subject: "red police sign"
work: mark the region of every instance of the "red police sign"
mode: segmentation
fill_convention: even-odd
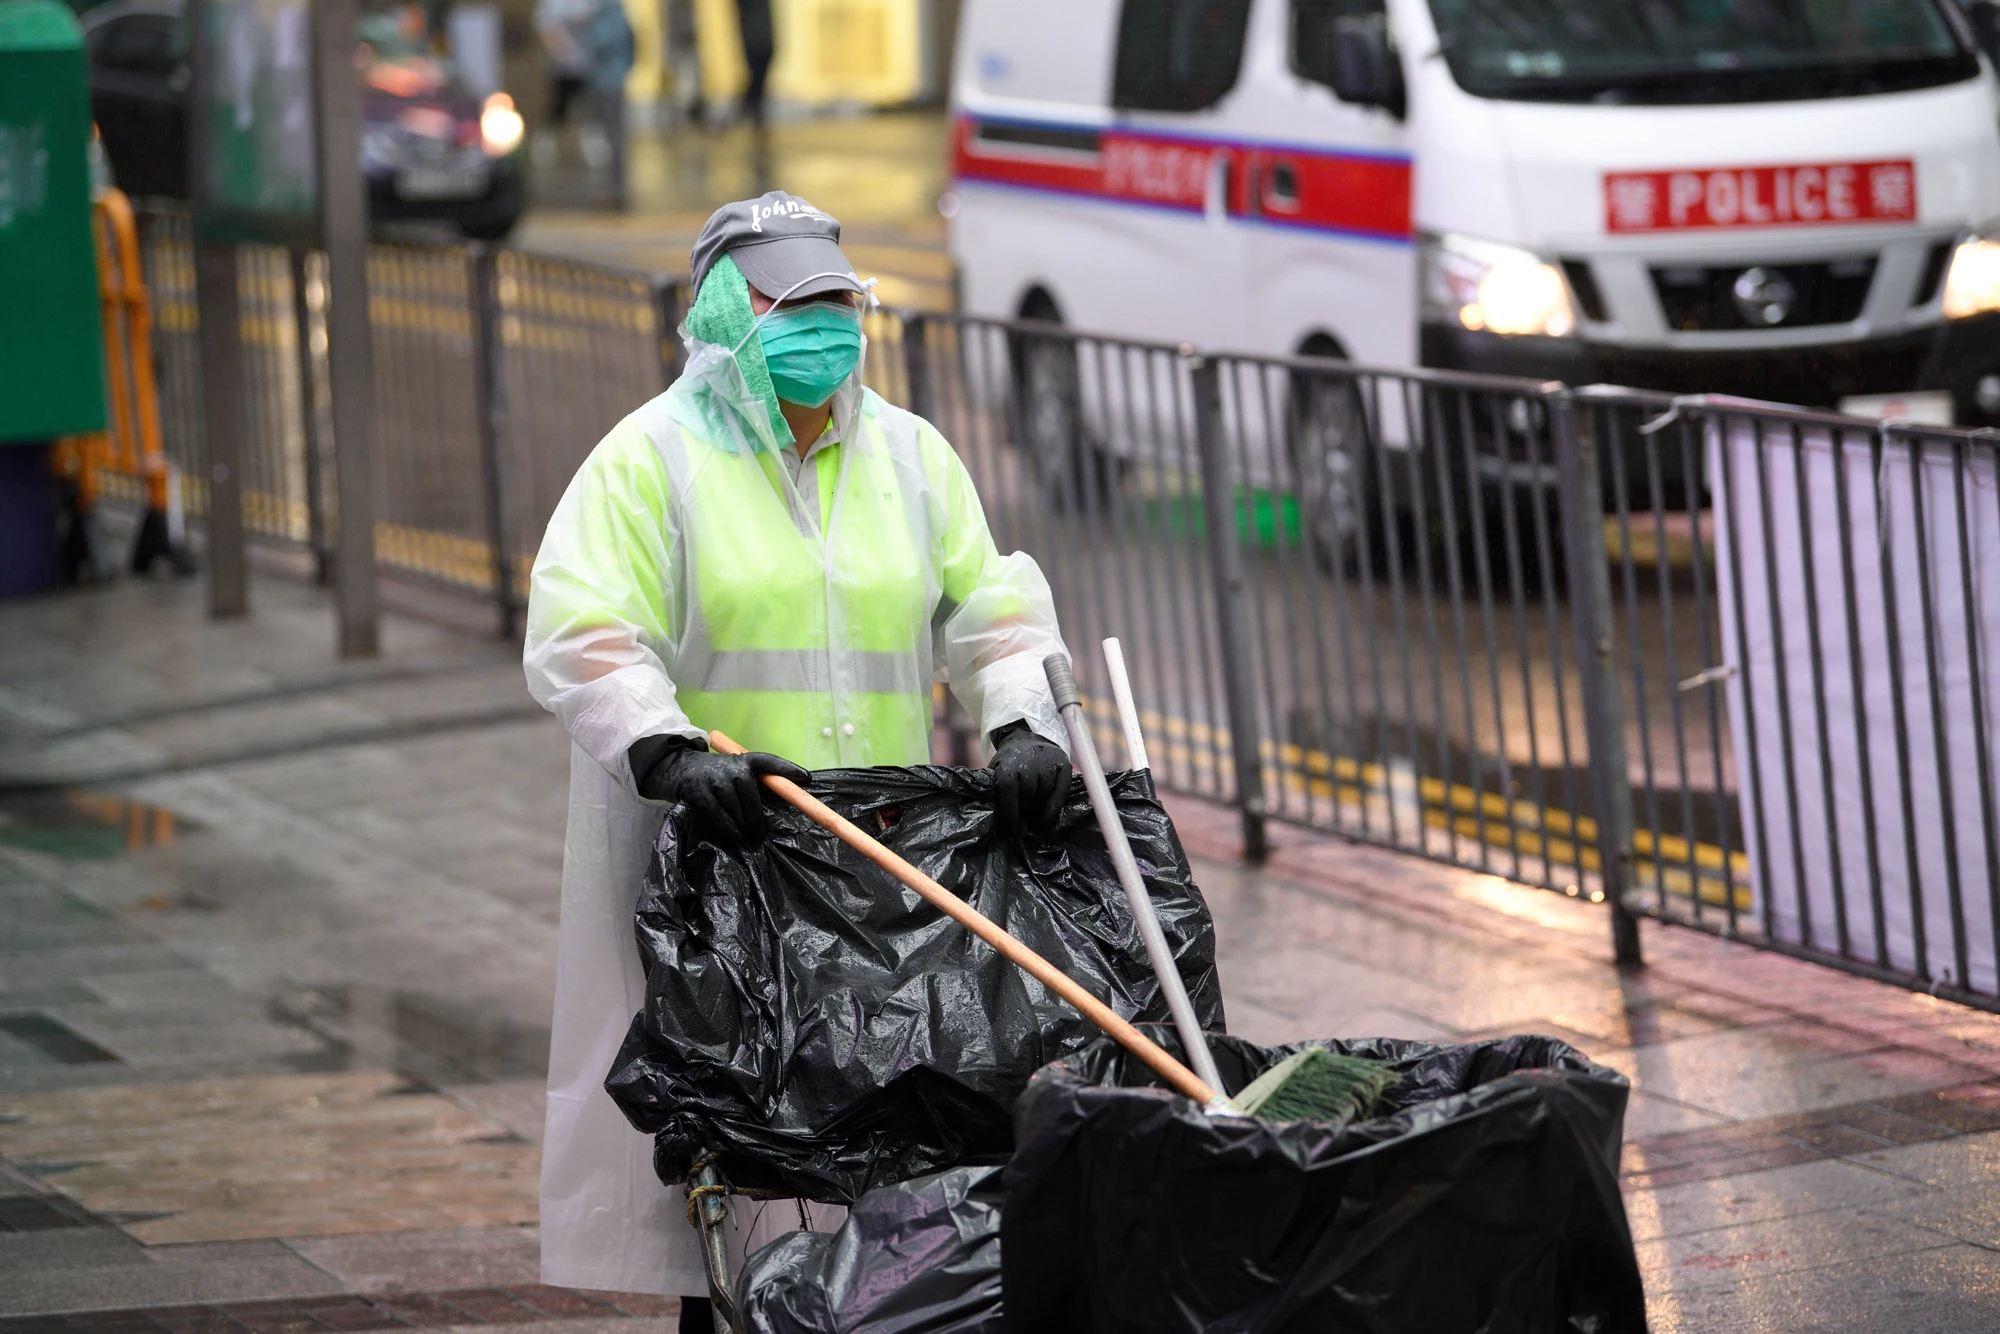
[[[1907,160],[1614,173],[1604,175],[1606,227],[1611,233],[1915,220],[1916,186],[1914,163]]]

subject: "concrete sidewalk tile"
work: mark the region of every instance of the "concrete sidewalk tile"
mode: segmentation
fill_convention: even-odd
[[[1661,1282],[1679,1291],[1715,1286],[1729,1287],[1798,1270],[1810,1269],[1855,1260],[1947,1247],[1958,1243],[1944,1234],[1897,1219],[1838,1211],[1825,1211],[1658,1237],[1636,1246],[1641,1272],[1649,1286]]]
[[[379,1295],[373,1298],[377,1305],[407,1325],[423,1328],[447,1328],[464,1322],[468,1319],[465,1312],[429,1293],[399,1293]]]
[[[679,1314],[680,1309],[680,1297],[649,1294],[604,1292],[596,1290],[581,1290],[589,1297],[602,1301],[629,1316],[638,1317],[653,1317]]]
[[[1649,1165],[1643,1159],[1625,1158],[1622,1169],[1624,1183],[1635,1189],[1665,1189],[1685,1184],[1798,1165],[1821,1160],[1816,1152],[1801,1146],[1789,1146],[1746,1152],[1730,1159],[1678,1164]]]
[[[1648,1287],[1650,1334],[1738,1334],[1749,1330],[1777,1334],[1983,1334],[1995,1328],[1994,1312],[2000,1309],[2000,1253],[1958,1243],[1937,1249],[1862,1258],[1764,1279],[1747,1278],[1735,1284],[1681,1288],[1664,1284]]]
[[[1893,1217],[1945,1233],[1971,1244],[2000,1249],[2000,1209],[1995,1202],[1996,1191],[1991,1181],[1977,1180],[1968,1183],[1905,1193],[1867,1203],[1870,1212]],[[2000,1327],[2000,1318],[1996,1318],[1996,1327]]]
[[[1225,1009],[1229,1032],[1255,1044],[1265,1046],[1277,1045],[1305,1037],[1326,1035],[1307,1033],[1295,1017],[1260,1004],[1252,999],[1235,995],[1225,986]]]
[[[156,1323],[173,1334],[244,1334],[244,1326],[232,1319],[224,1310],[208,1306],[181,1306],[154,1309],[146,1312]]]
[[[1628,1148],[1643,1157],[1649,1169],[1742,1162],[1754,1157],[1773,1155],[1797,1155],[1796,1160],[1803,1161],[1831,1156],[1811,1145],[1773,1131],[1761,1123],[1729,1125],[1628,1143]]]
[[[371,1232],[287,1239],[289,1248],[339,1280],[353,1292],[432,1291],[474,1284],[511,1289],[539,1278],[539,1241],[534,1227],[503,1227],[404,1232]]]
[[[1822,1160],[1702,1180],[1656,1189],[1632,1191],[1627,1198],[1627,1212],[1636,1242],[1824,1211],[1852,1211],[1863,1206],[1907,1217],[1901,1210],[1935,1194],[1923,1184],[1837,1159]]]
[[[1899,1144],[1923,1142],[1941,1137],[1946,1133],[1942,1127],[1865,1104],[1836,1110],[1837,1114],[1808,1115],[1774,1118],[1772,1124],[1777,1133],[1813,1146],[1829,1156],[1862,1153]]]
[[[296,1257],[203,1264],[154,1264],[9,1273],[0,1285],[0,1315],[58,1311],[111,1310],[176,1306],[238,1300],[273,1300],[338,1292],[338,1281]]]
[[[1376,1037],[1435,1042],[1452,1042],[1462,1040],[1450,1030],[1420,1015],[1391,1006],[1374,1006],[1342,1014],[1331,1026],[1328,1032],[1300,1036],[1352,1038]]]
[[[604,1318],[619,1314],[609,1304],[595,1299],[578,1290],[554,1287],[535,1282],[507,1286],[507,1291],[518,1301],[551,1319]]]
[[[1859,1162],[1938,1186],[1956,1186],[1975,1181],[2000,1183],[2000,1131],[1990,1131],[1869,1152],[1856,1156]]]
[[[325,1327],[291,1301],[267,1302],[231,1302],[228,1307],[229,1317],[252,1334],[316,1334]]]
[[[476,1322],[486,1324],[515,1324],[528,1323],[542,1318],[539,1313],[501,1288],[462,1288],[434,1293],[440,1301],[467,1314]]]
[[[1966,1067],[1919,1054],[1842,1050],[1823,1024],[1786,1024],[1765,1028],[1738,1030],[1637,1048],[1638,1086],[1695,1106],[1740,1117],[1773,1116],[1965,1082]]]
[[[74,1334],[159,1334],[159,1327],[142,1312],[130,1311],[117,1311],[74,1315],[68,1317],[66,1322]]]
[[[1912,1094],[1882,1101],[1882,1105],[1898,1112],[1932,1122],[1961,1133],[1971,1133],[2000,1128],[2000,1081],[1982,1081]]]
[[[1629,1093],[1623,1131],[1628,1141],[1717,1126],[1725,1123],[1722,1118],[1714,1114],[1636,1089]],[[1593,1059],[1601,1059],[1598,1053],[1592,1052]]]
[[[379,1306],[359,1296],[342,1295],[316,1299],[299,1299],[294,1305],[321,1325],[337,1331],[365,1331],[402,1327],[402,1322]]]
[[[155,1259],[143,1246],[117,1228],[101,1225],[88,1227],[0,1235],[0,1284],[10,1275],[66,1269],[96,1269],[117,1265],[140,1265],[152,1263]]]

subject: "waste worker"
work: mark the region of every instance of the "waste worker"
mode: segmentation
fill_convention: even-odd
[[[1070,766],[1041,662],[1062,647],[1048,584],[1030,556],[998,554],[969,474],[939,431],[862,386],[864,288],[839,246],[839,223],[800,198],[777,192],[717,209],[697,239],[690,259],[695,298],[683,327],[687,369],[666,392],[623,419],[592,451],[558,503],[533,568],[524,659],[531,693],[563,722],[573,746],[540,1209],[543,1281],[560,1286],[696,1296],[709,1290],[697,1234],[686,1220],[683,1190],[655,1179],[649,1139],[631,1129],[602,1086],[644,991],[632,917],[665,804],[683,803],[704,838],[755,843],[767,833],[765,774],[807,782],[810,768],[928,763],[933,681],[944,679],[992,743],[998,831],[1051,827],[1068,789]],[[804,1206],[735,1200],[730,1214],[734,1257],[797,1225]],[[707,748],[706,731],[717,728],[752,750],[734,757]],[[701,1328],[707,1302],[689,1300],[683,1328]],[[841,1214],[816,1206],[814,1225],[831,1226]]]

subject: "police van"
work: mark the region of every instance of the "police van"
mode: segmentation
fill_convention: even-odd
[[[2000,424],[2000,86],[1957,0],[967,0],[954,71],[950,241],[964,312],[1229,349],[1742,396],[1944,422]]]

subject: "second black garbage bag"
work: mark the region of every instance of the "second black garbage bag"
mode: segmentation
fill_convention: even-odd
[[[834,1233],[796,1231],[772,1242],[749,1259],[738,1284],[738,1302],[746,1334],[1006,1334],[1001,1289],[1000,1228],[1004,1191],[1001,1166],[959,1167],[873,1190],[853,1205],[846,1221]]]
[[[638,907],[638,935],[648,992],[605,1085],[635,1126],[655,1137],[655,1166],[663,1181],[684,1180],[698,1155],[711,1151],[724,1178],[738,1192],[850,1203],[872,1188],[971,1161],[1001,1161],[1012,1148],[1012,1105],[1038,1067],[1079,1050],[1097,1034],[1083,1018],[965,930],[793,808],[772,806],[773,837],[755,850],[726,849],[689,835],[685,811],[665,820]],[[1080,786],[1051,836],[1005,837],[996,826],[988,771],[922,767],[819,771],[811,792],[991,918],[1131,1020],[1166,1020],[1167,1011]],[[1211,919],[1171,824],[1144,773],[1114,775],[1111,789],[1196,1011],[1208,1029],[1224,1027]]]
[[[1017,1105],[1018,1151],[1007,1168],[1002,1250],[1007,1328],[1015,1334],[1404,1334],[1408,1331],[1482,1331],[1486,1334],[1644,1334],[1644,1295],[1616,1175],[1628,1081],[1556,1040],[1529,1036],[1458,1045],[1377,1039],[1315,1044],[1390,1063],[1401,1078],[1365,1119],[1342,1125],[1209,1116],[1106,1041],[1041,1071]],[[1260,1048],[1222,1036],[1212,1044],[1219,1071],[1232,1093],[1295,1047]],[[1156,1026],[1148,1035],[1176,1050],[1171,1030]]]

